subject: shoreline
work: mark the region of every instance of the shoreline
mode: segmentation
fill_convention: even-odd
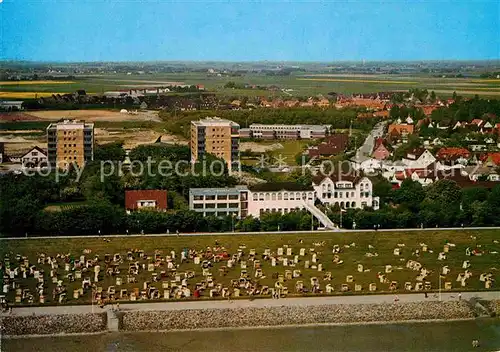
[[[154,333],[174,333],[183,332],[187,333],[195,331],[205,332],[218,331],[256,330],[269,329],[284,329],[304,327],[304,328],[325,327],[333,326],[337,327],[348,326],[386,325],[412,324],[433,323],[458,322],[463,321],[472,321],[480,319],[492,319],[494,318],[474,317],[469,318],[434,319],[422,319],[404,320],[356,322],[336,323],[322,323],[300,324],[278,325],[244,326],[208,328],[176,329],[148,330],[128,331],[129,330],[92,332],[70,333],[43,334],[21,335],[1,335],[2,339],[31,339],[49,337],[60,337],[83,336],[117,334]]]
[[[96,313],[90,313],[79,310],[67,311],[53,310],[28,314],[16,314],[0,316],[0,325],[3,338],[44,337],[98,335],[109,333],[148,332],[209,331],[268,329],[300,327],[404,324],[436,322],[463,321],[493,317],[499,300],[492,299],[485,301],[479,307],[475,299],[466,300],[428,301],[401,300],[397,302],[339,302],[335,300],[314,299],[310,301],[301,299],[284,299],[265,302],[248,301],[244,304],[226,303],[215,305],[154,304],[146,306],[134,305],[134,309],[115,310],[109,309]]]

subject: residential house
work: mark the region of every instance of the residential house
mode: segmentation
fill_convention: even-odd
[[[469,150],[464,148],[454,147],[446,147],[444,148],[440,148],[439,150],[436,154],[436,159],[443,162],[457,162],[469,159],[471,156],[471,154]]]
[[[387,148],[384,143],[384,139],[380,138],[375,141],[375,145],[374,150],[372,154],[372,157],[377,160],[383,160],[388,159],[391,154]]]
[[[29,151],[23,155],[21,156],[21,160],[22,166],[26,168],[47,167],[47,155],[45,151],[37,146],[35,146]]]
[[[473,119],[471,122],[472,125],[476,125],[479,129],[483,124],[485,122],[481,119]]]
[[[404,138],[414,133],[414,124],[401,123],[399,124],[390,124],[388,128],[388,132],[389,136],[393,131],[396,131],[400,136]]]
[[[325,138],[325,141],[318,145],[309,147],[307,151],[309,157],[330,156],[339,154],[345,151],[348,145],[349,138],[347,134],[341,133],[333,134]]]
[[[430,185],[438,180],[447,179],[457,182],[461,187],[468,186],[472,182],[469,178],[466,172],[464,172],[462,168],[446,168],[438,162],[436,162],[424,168],[413,169],[409,168],[404,170],[403,172],[399,171],[395,173],[394,180],[389,180],[399,185],[406,179],[411,179],[414,181],[418,182],[424,186]]]
[[[488,153],[484,155],[482,155],[480,159],[483,164],[487,166],[500,166],[500,152],[494,152],[492,153]]]
[[[438,122],[436,125],[436,127],[437,129],[446,130],[450,128],[449,121],[441,121],[443,122]]]
[[[493,128],[492,132],[498,134],[500,137],[500,123],[496,123]]]
[[[469,149],[473,152],[477,152],[486,151],[487,149],[487,145],[485,144],[471,144],[470,146],[469,144]]]
[[[317,103],[316,101],[316,105],[319,107],[328,107],[330,106],[330,102],[329,100],[325,98],[321,98]]]
[[[370,174],[382,169],[384,164],[383,160],[377,160],[377,159],[364,156],[357,155],[355,160],[352,161],[352,167],[356,170],[361,171],[365,173],[369,173]]]
[[[125,190],[125,207],[128,212],[138,210],[150,210],[165,211],[167,208],[167,190]]]
[[[411,168],[426,168],[430,165],[436,161],[436,159],[432,153],[428,150],[424,148],[416,148],[409,152],[406,157],[403,161],[404,164]]]
[[[392,144],[395,143],[399,142],[403,140],[403,138],[401,134],[398,130],[394,129],[388,133],[387,138],[388,142]]]
[[[379,111],[375,111],[373,114],[374,117],[385,118],[389,118],[390,114],[389,110],[383,110]]]
[[[496,169],[490,166],[481,166],[477,165],[473,166],[465,167],[464,170],[469,176],[470,180],[475,181],[483,180],[493,182],[500,182],[500,176],[496,170]]]
[[[424,114],[424,115],[429,116],[431,115],[433,111],[440,107],[439,105],[418,105],[418,104],[414,107],[421,108]]]

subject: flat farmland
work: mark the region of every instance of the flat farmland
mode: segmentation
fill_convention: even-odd
[[[196,85],[201,84],[205,86],[206,90],[227,96],[246,96],[251,97],[262,96],[301,97],[334,92],[345,94],[400,90],[405,91],[411,88],[416,88],[433,90],[445,96],[451,96],[454,91],[462,95],[469,96],[477,94],[483,96],[498,97],[500,93],[500,79],[458,78],[436,77],[418,74],[414,75],[362,75],[354,74],[294,73],[288,76],[270,75],[258,73],[250,73],[239,76],[218,76],[202,72],[189,72],[185,73],[160,73],[139,75],[109,74],[86,76],[77,76],[73,81],[29,81],[29,84],[22,82],[0,82],[0,96],[12,98],[27,98],[34,94],[45,94],[74,92],[79,89],[83,89],[90,94],[98,94],[111,90],[124,90],[132,88],[163,86],[178,84]],[[265,87],[276,86],[275,90],[261,89],[224,88],[227,82],[234,82],[240,85],[246,84]]]
[[[56,274],[68,290],[68,304],[89,303],[90,293],[76,300],[72,298],[73,290],[81,287],[81,280],[69,282],[66,275],[74,272],[74,261],[85,255],[85,260],[97,258],[102,269],[99,284],[105,292],[109,286],[132,291],[135,287],[141,290],[145,281],[162,291],[162,281],[174,280],[177,273],[183,276],[185,272],[194,271],[194,277],[188,280],[188,287],[193,291],[196,284],[206,280],[202,273],[201,263],[205,260],[215,284],[219,283],[224,287],[231,287],[231,280],[239,280],[243,270],[246,270],[247,278],[255,287],[274,286],[280,274],[285,278],[283,285],[287,287],[290,295],[296,295],[296,283],[301,280],[306,288],[311,288],[311,279],[316,277],[324,295],[326,284],[332,284],[335,294],[347,294],[341,292],[342,284],[348,284],[350,294],[367,294],[369,283],[375,283],[377,287],[376,293],[405,293],[404,284],[409,281],[414,288],[420,271],[408,268],[407,263],[411,260],[419,263],[429,273],[422,281],[430,283],[432,292],[439,288],[439,275],[445,265],[451,270],[442,279],[443,289],[446,282],[451,282],[453,291],[480,290],[485,289],[485,283],[480,280],[481,274],[490,273],[493,280],[493,289],[498,289],[500,249],[500,230],[464,230],[460,231],[417,231],[326,233],[296,234],[290,233],[247,235],[178,236],[150,237],[146,236],[97,238],[75,238],[0,240],[0,257],[3,262],[9,256],[12,269],[20,265],[15,256],[26,257],[32,265],[44,270],[47,301],[53,304],[51,292],[55,286],[50,279],[50,264],[36,264],[40,254],[53,257],[59,256]],[[136,283],[127,284],[129,264],[137,261],[140,267]],[[16,279],[20,286],[33,292],[37,281],[29,277]],[[458,275],[468,269],[472,275],[463,287],[456,280]],[[173,250],[175,254],[175,270],[167,268],[167,260]],[[237,254],[241,252],[240,259],[230,267],[226,258]],[[115,263],[105,260],[106,255],[120,254],[121,260]],[[300,270],[300,277],[287,278],[287,271],[292,271]],[[258,260],[263,276],[259,278],[255,277],[257,265],[254,260]],[[180,262],[181,251],[191,252],[185,261]],[[105,274],[107,268],[118,268],[113,276]],[[162,277],[157,283],[152,280],[153,272]],[[124,284],[116,287],[116,277],[122,277]],[[82,277],[94,277],[91,267]],[[390,282],[397,282],[397,289],[390,290]],[[11,291],[6,295],[12,302],[15,293]],[[355,292],[355,284],[362,285],[362,291]],[[194,264],[194,256],[200,256],[200,264]],[[437,260],[440,252],[445,254],[445,259]],[[465,260],[471,264],[466,270],[463,266]],[[127,260],[128,252],[132,252],[133,260]],[[69,272],[65,270],[65,262],[70,264]],[[201,297],[208,298],[208,293],[206,289]],[[477,255],[469,256],[465,253],[474,251]],[[352,275],[353,282],[348,282],[347,275]],[[147,270],[149,264],[155,264],[151,271]],[[276,266],[272,266],[272,257],[276,259]],[[140,257],[137,251],[144,251],[144,256]],[[246,269],[242,269],[242,262],[246,262]],[[331,272],[331,280],[327,280],[327,274]],[[338,248],[338,253],[333,253],[333,248]],[[251,250],[255,250],[255,256],[251,256]],[[247,296],[246,291],[242,289],[242,295]],[[395,249],[399,250],[399,255],[394,254]],[[267,249],[270,255],[263,255]],[[218,255],[220,260],[215,259],[214,255]],[[321,263],[322,271],[317,270]],[[445,244],[449,251],[445,253]]]

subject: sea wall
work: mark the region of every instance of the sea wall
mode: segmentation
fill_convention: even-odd
[[[107,322],[106,313],[88,313],[86,314],[72,314],[50,315],[10,315],[0,316],[0,328],[3,335],[8,335],[12,336],[19,335],[44,335],[68,333],[91,333],[105,331],[107,330]]]
[[[140,311],[124,312],[122,316],[121,329],[129,331],[152,330],[166,330],[212,328],[245,327],[335,323],[392,322],[415,320],[457,319],[474,318],[474,313],[470,306],[465,301],[455,302],[434,302],[379,304],[300,306],[290,306],[259,308],[209,309],[197,309],[162,311]]]

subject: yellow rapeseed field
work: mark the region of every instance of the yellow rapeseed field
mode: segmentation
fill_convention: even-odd
[[[411,81],[407,81],[385,80],[373,80],[351,79],[346,79],[326,78],[298,78],[298,80],[316,81],[333,82],[341,82],[362,83],[369,83],[390,84],[417,84],[418,82]]]
[[[13,92],[15,91],[9,92],[4,92],[0,91],[0,98],[13,98],[28,99],[45,97],[49,97],[53,95],[54,94],[67,94],[65,93],[44,92]]]
[[[38,81],[0,81],[0,86],[3,85],[29,85],[48,84],[68,84],[75,83],[72,81],[63,81],[42,80]]]

